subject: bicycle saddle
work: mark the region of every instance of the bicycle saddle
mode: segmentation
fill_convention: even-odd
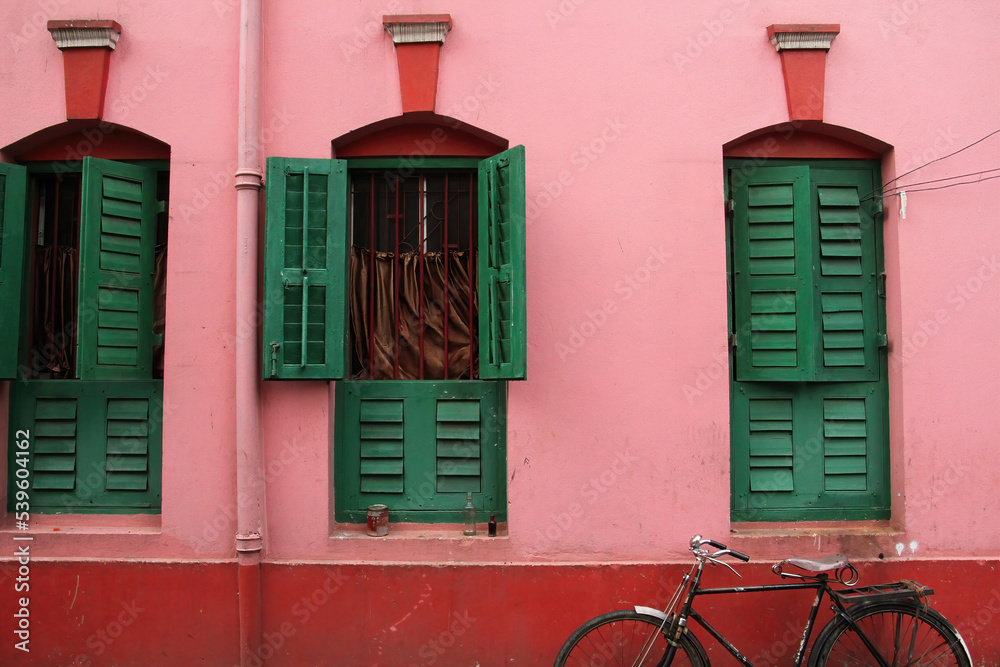
[[[790,558],[782,560],[777,566],[779,568],[784,565],[791,565],[807,571],[816,573],[834,570],[838,570],[849,565],[848,559],[842,553],[815,559],[811,558]]]

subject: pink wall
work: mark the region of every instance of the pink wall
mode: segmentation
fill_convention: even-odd
[[[332,405],[326,383],[283,383],[264,386],[264,443],[268,464],[266,557],[277,560],[523,562],[648,561],[681,558],[686,538],[697,531],[730,541],[759,558],[842,549],[856,557],[996,557],[1000,552],[1000,519],[988,510],[1000,478],[993,454],[1000,426],[995,397],[1000,389],[998,270],[1000,182],[911,194],[905,221],[892,200],[885,221],[889,322],[893,520],[875,525],[740,526],[731,537],[722,145],[748,132],[788,119],[779,59],[765,34],[770,23],[839,23],[842,29],[827,58],[825,121],[867,134],[895,147],[883,160],[887,178],[962,147],[1000,127],[1000,92],[995,84],[1000,51],[993,34],[1000,12],[993,2],[896,3],[720,0],[698,3],[621,2],[614,7],[578,0],[559,3],[390,0],[382,5],[291,1],[265,4],[263,124],[266,155],[329,157],[332,138],[401,111],[392,41],[381,27],[381,14],[450,12],[455,26],[442,48],[437,110],[527,147],[529,381],[510,384],[508,445],[509,535],[495,540],[462,540],[454,527],[398,529],[385,541],[369,540],[356,527],[331,526],[329,469]],[[54,18],[115,18],[124,32],[113,58],[106,116],[171,145],[171,211],[165,395],[163,514],[158,518],[36,517],[38,552],[50,557],[231,558],[235,528],[234,341],[255,334],[255,323],[234,322],[237,2],[185,3],[184,10],[80,0],[61,3]],[[29,29],[42,4],[19,2],[0,5],[0,25],[24,40],[8,41],[0,66],[0,147],[63,120],[61,56],[47,32]],[[999,136],[911,176],[914,182],[995,167]]]

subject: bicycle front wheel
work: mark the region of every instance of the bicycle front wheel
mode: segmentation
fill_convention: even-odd
[[[566,642],[556,658],[555,667],[708,667],[709,663],[702,646],[689,632],[683,633],[670,661],[663,661],[670,646],[660,630],[661,620],[632,610],[618,610],[593,618],[575,631]]]
[[[857,629],[843,619],[835,619],[826,627],[817,640],[810,661],[812,667],[867,667],[885,665],[896,667],[973,667],[966,648],[958,633],[944,617],[936,611],[917,602],[895,601],[862,606],[848,611]]]

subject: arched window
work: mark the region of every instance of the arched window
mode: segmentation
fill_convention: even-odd
[[[524,150],[519,146],[508,150],[506,141],[452,119],[429,113],[416,113],[366,126],[334,141],[334,160],[268,159],[263,367],[265,379],[337,379],[334,465],[337,521],[363,521],[369,504],[387,504],[395,520],[458,521],[468,492],[480,509],[505,518],[505,380],[525,377],[524,191]]]
[[[742,139],[727,148],[725,162],[729,236],[732,462],[732,514],[734,520],[811,520],[886,519],[889,515],[887,379],[881,201],[873,196],[881,182],[880,164],[873,140],[866,147],[839,137],[788,127]]]
[[[4,149],[21,164],[0,164],[3,245],[0,249],[0,297],[6,321],[15,334],[5,338],[0,354],[1,377],[18,379],[11,391],[11,424],[31,435],[31,509],[43,512],[157,512],[160,506],[160,422],[162,395],[169,146],[119,125],[77,121],[46,129]],[[11,470],[29,463],[12,449]]]

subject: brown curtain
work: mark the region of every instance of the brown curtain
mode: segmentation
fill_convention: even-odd
[[[370,251],[353,246],[350,261],[350,321],[357,367],[353,369],[353,377],[360,379],[444,379],[447,358],[447,379],[467,379],[477,376],[476,324],[478,316],[478,306],[474,289],[476,261],[468,252],[430,253],[401,253],[397,261],[392,253],[380,252],[374,254],[374,271]],[[398,279],[398,300],[394,297]],[[470,258],[473,274],[469,273]],[[444,343],[447,331],[447,351]]]
[[[29,377],[46,376],[65,378],[73,376],[75,364],[77,295],[79,256],[76,248],[47,246],[39,249],[36,256],[36,275],[34,305],[33,349],[29,356],[30,371]]]
[[[159,341],[153,344],[153,378],[162,378],[164,369],[164,344],[162,338],[165,332],[165,292],[167,248],[166,242],[156,246],[154,264],[154,305],[153,330],[154,338],[159,337]]]

